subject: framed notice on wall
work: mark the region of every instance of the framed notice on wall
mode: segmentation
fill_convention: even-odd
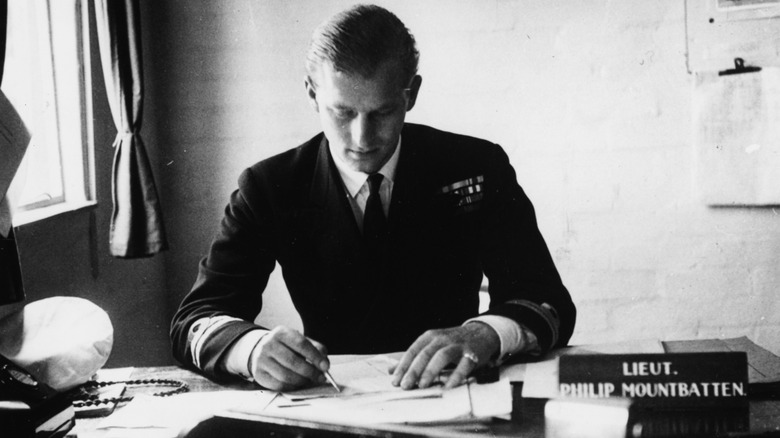
[[[688,53],[688,68],[690,72],[722,71],[733,67],[735,58],[742,58],[747,65],[754,65],[762,67],[780,66],[780,0],[686,0],[686,26]]]
[[[697,190],[704,202],[712,206],[780,206],[780,68],[775,67],[753,72],[722,76],[717,74],[696,74],[693,96],[693,123]]]
[[[780,93],[780,0],[686,0],[686,25],[689,71],[695,75],[693,95],[693,135],[696,171],[696,187],[705,204],[715,206],[780,206]]]
[[[769,5],[777,4],[779,0],[717,0],[717,5],[719,9],[723,10],[744,8],[744,9],[768,6]]]

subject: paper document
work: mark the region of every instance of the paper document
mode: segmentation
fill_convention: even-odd
[[[7,237],[12,225],[9,205],[5,195],[14,177],[30,141],[30,134],[18,113],[2,91],[0,91],[0,236]]]
[[[256,407],[243,406],[231,409],[232,412],[261,416],[270,416],[310,420],[347,425],[367,425],[387,423],[402,423],[411,424],[448,422],[463,419],[490,417],[507,415],[511,413],[512,405],[511,384],[505,380],[487,384],[478,384],[472,383],[448,390],[438,387],[422,389],[319,398],[296,402],[273,403],[266,408],[261,410]]]
[[[780,67],[765,67],[759,72],[722,76],[711,74],[696,74],[692,101],[696,181],[702,199],[709,205],[777,205],[780,201],[780,149],[780,89]]]
[[[445,391],[441,385],[424,389],[404,390],[391,384],[392,376],[388,370],[399,362],[395,356],[374,356],[364,356],[332,357],[330,372],[343,390],[339,393],[327,384],[292,392],[283,393],[264,409],[255,405],[232,408],[231,412],[249,416],[256,415],[259,419],[263,416],[303,419],[349,425],[367,425],[385,423],[424,423],[450,421],[459,419],[498,416],[510,414],[512,405],[511,384],[506,380],[488,384],[478,384],[472,383]]]
[[[308,398],[328,396],[343,396],[370,393],[404,391],[400,388],[392,385],[392,378],[389,369],[397,364],[398,360],[390,356],[384,355],[375,356],[332,356],[330,373],[340,387],[341,392],[336,391],[330,384],[326,383],[317,386],[283,393],[291,400],[299,400]]]
[[[154,438],[171,438],[179,436],[181,431],[193,427],[203,420],[237,405],[265,407],[276,396],[275,392],[259,390],[255,391],[228,391],[187,393],[166,397],[156,397],[142,394],[135,396],[132,401],[101,421],[94,434],[101,436],[110,436]]]

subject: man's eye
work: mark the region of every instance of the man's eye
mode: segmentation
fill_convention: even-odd
[[[355,115],[354,111],[350,110],[339,109],[333,110],[334,116],[340,119],[349,119],[354,117]]]

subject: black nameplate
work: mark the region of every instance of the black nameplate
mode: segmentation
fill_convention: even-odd
[[[636,354],[606,355],[570,355],[560,357],[559,378],[559,392],[561,397],[578,397],[589,398],[622,397],[631,398],[638,406],[682,408],[704,408],[742,406],[747,403],[748,388],[747,357],[744,352],[710,353]]]

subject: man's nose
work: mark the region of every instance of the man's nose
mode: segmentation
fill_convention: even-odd
[[[372,120],[367,115],[361,114],[354,118],[351,129],[352,133],[352,141],[355,146],[361,149],[368,149],[370,148],[376,133],[376,128]]]

